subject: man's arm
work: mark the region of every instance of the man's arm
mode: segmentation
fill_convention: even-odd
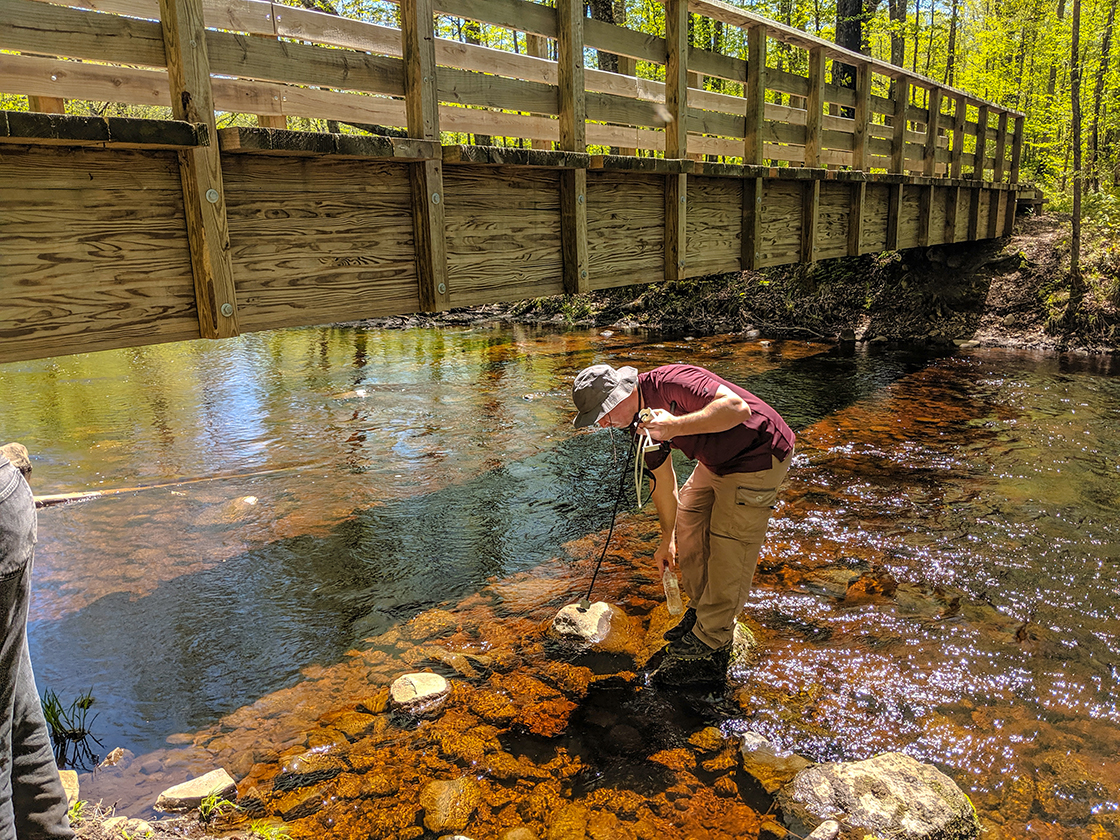
[[[653,419],[638,426],[640,431],[648,431],[654,440],[669,440],[678,435],[691,435],[723,432],[747,420],[751,415],[750,407],[744,399],[724,385],[720,385],[711,401],[701,409],[681,416],[674,416],[670,412],[659,409],[653,409]]]
[[[658,515],[661,532],[661,540],[654,556],[660,572],[664,572],[666,564],[676,567],[675,524],[678,501],[678,489],[671,454],[662,464],[652,471],[655,481],[652,496]]]

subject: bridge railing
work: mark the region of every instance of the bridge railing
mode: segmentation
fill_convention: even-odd
[[[214,112],[256,115],[261,126],[284,129],[292,116],[401,128],[413,137],[438,141],[442,132],[492,136],[534,147],[583,152],[590,146],[675,159],[700,156],[732,163],[838,168],[995,181],[1018,181],[1024,115],[715,0],[666,0],[665,38],[585,18],[580,0],[557,0],[555,8],[525,0],[400,0],[401,29],[258,0],[0,0],[0,91],[31,96],[32,110],[60,111],[66,99],[171,107],[168,61],[194,64],[209,81]],[[524,54],[435,37],[434,15],[448,15],[508,29]],[[688,15],[702,15],[745,32],[739,56],[688,46]],[[190,42],[168,50],[167,11],[185,18],[201,15],[206,43]],[[585,67],[588,48],[619,57],[619,74]],[[636,61],[664,67],[664,83],[635,75]],[[852,88],[831,83],[838,65],[847,65]],[[785,63],[809,67],[806,75],[774,66],[780,50]]]

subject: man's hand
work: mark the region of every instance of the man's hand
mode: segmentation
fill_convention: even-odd
[[[669,441],[675,433],[672,422],[677,419],[673,414],[663,409],[647,409],[652,415],[652,419],[638,423],[638,432],[648,432],[652,439],[659,441]]]
[[[654,559],[657,563],[660,576],[663,575],[667,564],[671,568],[676,569],[676,555],[675,534],[671,534],[667,540],[663,538],[655,552]]]

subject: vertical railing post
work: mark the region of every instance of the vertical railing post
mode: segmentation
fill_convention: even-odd
[[[993,180],[999,182],[1003,181],[1006,170],[1006,144],[1009,116],[1007,111],[1001,111],[998,118],[997,129],[996,149],[993,176]]]
[[[869,146],[871,111],[870,104],[872,73],[870,65],[861,64],[856,67],[856,102],[854,112],[854,137],[852,169],[866,173],[870,169]],[[866,180],[852,182],[851,189],[848,234],[848,256],[857,256],[861,253],[866,197]]]
[[[907,116],[910,94],[910,82],[904,78],[895,79],[891,172],[904,175],[906,171],[906,134]],[[886,237],[886,245],[889,250],[898,249],[900,220],[903,201],[903,183],[889,185],[888,214]]]
[[[211,144],[178,152],[184,198],[184,206],[201,338],[222,338],[238,335],[239,329],[220,156],[207,51],[202,0],[160,0],[160,13],[173,115],[175,119],[206,124]]]
[[[980,181],[984,180],[987,137],[989,114],[989,105],[985,104],[980,106],[978,116],[974,166],[972,176],[972,180]]]
[[[443,184],[442,159],[420,161],[409,166],[416,248],[419,302],[422,311],[437,311],[450,307],[450,295],[446,251],[445,198]],[[405,102],[409,136],[439,142],[440,136],[434,40],[433,0],[401,0],[402,37],[405,77]]]
[[[964,94],[954,97],[954,123],[949,170],[949,176],[954,179],[959,179],[961,175],[962,161],[967,110],[967,102]]]
[[[1021,159],[1024,134],[1024,122],[1025,118],[1022,114],[1015,117],[1009,180],[1012,184],[1016,184],[1019,180]]]
[[[54,114],[65,114],[65,99],[56,97],[28,95],[28,110],[32,112]]]
[[[548,45],[548,39],[542,36],[530,33],[526,33],[525,37],[526,51],[527,54],[534,57],[547,60],[549,58]],[[554,147],[552,141],[538,138],[531,141],[531,145],[533,149],[544,150],[550,150]]]
[[[580,0],[557,0],[556,7],[557,18],[558,94],[561,150],[586,154],[586,97],[584,75],[584,3]],[[560,170],[562,264],[563,283],[566,294],[580,294],[588,292],[590,288],[587,230],[587,170],[581,167]]]
[[[825,55],[822,47],[813,47],[809,52],[808,94],[806,102],[805,167],[818,168],[822,166],[822,129],[824,102],[823,89],[825,70]],[[821,180],[813,178],[804,184],[802,201],[801,260],[804,264],[815,262],[816,243],[819,215]]]
[[[665,92],[668,121],[665,127],[665,155],[667,159],[684,159],[687,155],[687,106],[688,18],[688,0],[666,0],[666,69]],[[687,208],[687,174],[666,174],[665,199],[665,278],[675,280],[684,276],[686,254]]]
[[[748,52],[747,74],[744,89],[746,108],[743,161],[745,166],[762,166],[764,158],[765,97],[766,71],[767,35],[765,26],[757,25],[747,30]],[[760,258],[762,207],[764,181],[755,172],[744,177],[743,188],[741,252],[741,266],[743,270],[757,269]]]
[[[924,146],[922,171],[924,176],[928,178],[935,177],[937,165],[937,144],[942,95],[942,90],[935,86],[928,89],[926,136]],[[921,186],[918,235],[919,246],[927,247],[930,242],[935,187],[931,184]]]

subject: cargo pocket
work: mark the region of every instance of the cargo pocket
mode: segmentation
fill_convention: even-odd
[[[759,490],[747,487],[739,486],[736,490],[736,505],[757,508],[774,508],[778,497],[778,489]]]

